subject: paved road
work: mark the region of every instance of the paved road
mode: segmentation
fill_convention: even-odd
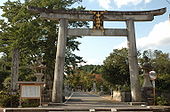
[[[74,92],[70,98],[64,105],[62,104],[55,104],[47,107],[33,108],[7,108],[6,107],[5,112],[93,112],[95,108],[95,111],[98,112],[111,112],[112,109],[112,111],[125,112],[154,112],[151,110],[155,110],[155,112],[170,112],[170,107],[151,107],[151,109],[150,109],[146,107],[136,106],[132,106],[128,105],[125,103],[112,102],[96,95],[95,95],[88,93],[78,92]],[[0,109],[0,112],[2,112],[3,109]],[[166,111],[162,110],[164,109],[168,110]]]
[[[117,102],[113,102],[109,100],[107,100],[99,96],[92,94],[84,92],[74,92],[71,96],[66,103],[66,105],[74,106],[78,105],[79,106],[86,106],[91,107],[89,106],[94,107],[112,107],[117,105],[118,106],[127,106],[127,104],[125,103]]]

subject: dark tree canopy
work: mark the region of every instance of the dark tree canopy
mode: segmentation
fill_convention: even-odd
[[[9,57],[9,60],[11,57],[11,53],[14,48],[15,48],[19,49],[20,55],[20,64],[21,69],[24,69],[31,70],[26,68],[28,68],[32,65],[39,59],[43,60],[43,63],[47,66],[46,73],[47,75],[51,77],[50,80],[52,80],[54,69],[55,58],[56,52],[58,32],[58,21],[47,20],[39,18],[39,14],[35,14],[27,10],[27,6],[33,6],[42,7],[50,9],[75,10],[84,10],[84,7],[80,6],[76,8],[69,8],[75,3],[81,2],[81,0],[25,0],[24,2],[19,0],[13,1],[8,0],[8,1],[3,4],[5,5],[0,7],[3,11],[2,17],[4,18],[0,20],[0,52],[3,52],[5,56]],[[65,70],[68,74],[70,70],[71,72],[70,68],[73,68],[78,65],[76,64],[83,61],[81,57],[74,54],[73,51],[78,50],[78,46],[80,43],[74,39],[79,38],[77,37],[72,37],[67,40]],[[85,27],[89,25],[85,22],[81,22],[73,21],[69,23],[70,28],[71,27]],[[22,66],[28,66],[26,67],[21,67]],[[24,71],[26,70],[22,70],[20,72]],[[20,73],[20,75],[22,74],[24,73]]]
[[[110,53],[110,55],[104,60],[103,71],[102,69],[103,73],[103,78],[109,82],[113,85],[129,85],[130,81],[129,71],[128,64],[128,58],[127,49],[125,48],[121,49],[114,49],[112,53]]]
[[[164,53],[163,51],[159,50],[144,50],[139,59],[139,61],[141,64],[142,66],[144,63],[144,57],[147,57],[148,59],[149,64],[151,65],[151,69],[149,70],[153,70],[156,71],[157,75],[156,84],[156,88],[161,91],[170,91],[170,57],[169,53]],[[142,75],[142,72],[141,73]]]

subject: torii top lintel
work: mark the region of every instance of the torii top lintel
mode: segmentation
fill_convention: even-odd
[[[41,8],[30,6],[29,5],[28,10],[29,10],[36,13],[40,13],[40,17],[47,19],[53,20],[57,20],[65,18],[66,19],[70,20],[85,21],[93,21],[94,19],[94,14],[98,13],[103,15],[102,20],[105,21],[126,21],[130,19],[133,19],[135,21],[151,21],[155,18],[153,17],[156,16],[164,14],[166,12],[166,8],[156,9],[158,10],[141,11],[90,11],[92,10],[86,11],[68,10],[50,10],[45,8]]]

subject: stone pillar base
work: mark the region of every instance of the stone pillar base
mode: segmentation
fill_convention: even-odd
[[[153,88],[151,87],[143,87],[142,90],[142,101],[146,102],[148,105],[153,105],[154,103],[153,90]]]

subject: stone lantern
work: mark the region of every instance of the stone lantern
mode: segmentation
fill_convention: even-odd
[[[152,85],[152,84],[150,80],[149,73],[151,71],[152,67],[150,63],[149,62],[148,56],[147,58],[146,56],[144,57],[145,61],[142,66],[143,72],[144,81],[142,87],[142,95],[143,101],[147,102],[149,105],[153,104],[153,95],[152,90],[153,92]]]
[[[144,81],[142,87],[145,87],[143,88],[148,87],[150,87],[148,88],[152,87],[151,80],[150,82],[149,72],[151,71],[152,67],[150,63],[149,62],[148,57],[144,57],[145,61],[142,66],[143,72]]]
[[[38,64],[40,65],[34,67],[35,71],[34,75],[36,76],[36,81],[38,82],[42,82],[42,78],[44,75],[43,71],[46,67],[46,66],[42,64]]]

